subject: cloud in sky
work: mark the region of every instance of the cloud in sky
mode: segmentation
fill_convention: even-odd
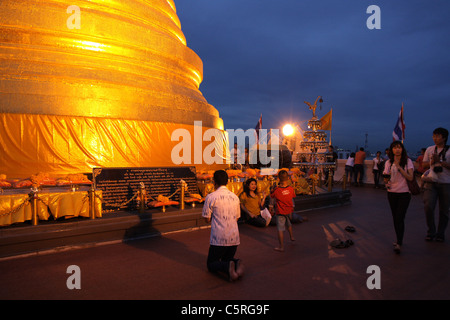
[[[333,0],[175,0],[178,15],[189,47],[199,55],[204,65],[204,79],[200,89],[207,101],[218,109],[226,128],[254,128],[261,113],[263,117],[263,128],[278,128],[287,121],[305,122],[312,116],[303,100],[313,102],[320,94],[324,98],[323,109],[317,112],[320,117],[333,108],[332,144],[353,150],[356,145],[363,146],[366,132],[368,136],[368,146],[371,151],[382,150],[392,142],[392,131],[403,101],[405,108],[406,136],[405,144],[411,153],[432,144],[431,136],[434,128],[441,126],[450,129],[450,8],[450,2],[446,0],[378,0],[374,1],[354,0],[339,1]],[[381,8],[381,30],[370,30],[366,27],[367,7],[374,4]]]

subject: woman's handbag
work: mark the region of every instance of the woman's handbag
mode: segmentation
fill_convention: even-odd
[[[408,186],[408,187],[412,195],[416,195],[420,194],[421,190],[417,182],[415,177],[414,176],[412,181],[410,181],[407,179],[406,179]]]

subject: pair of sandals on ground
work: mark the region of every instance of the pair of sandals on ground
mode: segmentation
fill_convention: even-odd
[[[354,244],[354,242],[350,239],[348,239],[344,241],[338,238],[339,239],[334,240],[330,242],[330,246],[334,248],[347,248]],[[348,226],[344,229],[348,232],[354,233],[356,230],[353,226]]]

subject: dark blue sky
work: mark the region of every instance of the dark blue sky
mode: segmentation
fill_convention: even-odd
[[[279,128],[285,123],[291,121],[303,123],[313,116],[304,101],[314,102],[318,95],[323,96],[322,110],[316,110],[319,118],[333,108],[333,122],[332,141],[334,145],[354,150],[356,146],[364,146],[366,132],[370,151],[384,150],[392,141],[392,132],[403,101],[405,114],[406,134],[405,145],[409,152],[416,152],[422,147],[432,145],[432,132],[436,127],[443,126],[450,130],[450,0],[444,0],[258,0],[174,0],[188,46],[198,54],[204,64],[204,79],[199,89],[210,104],[217,108],[227,129],[254,128],[261,113],[263,117],[263,128]],[[369,30],[365,24],[370,15],[365,12],[371,4],[381,8],[381,30]]]

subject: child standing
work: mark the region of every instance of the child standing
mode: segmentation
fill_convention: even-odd
[[[293,187],[288,184],[289,176],[286,170],[282,170],[278,173],[278,177],[280,182],[278,186],[271,190],[271,197],[276,200],[276,217],[278,236],[279,243],[279,247],[273,248],[277,251],[284,251],[284,231],[287,229],[289,233],[291,241],[295,241],[292,231],[292,225],[290,221],[294,206],[293,198],[295,197],[295,193]]]

